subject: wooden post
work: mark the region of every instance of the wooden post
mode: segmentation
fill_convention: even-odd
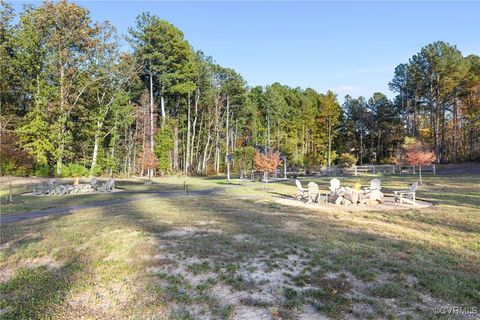
[[[229,185],[230,181],[230,163],[227,159],[227,182]]]
[[[431,165],[433,166],[433,174],[436,175],[436,165],[435,164]]]
[[[13,202],[12,193],[12,177],[10,174],[9,179],[9,202]]]
[[[358,176],[357,167],[358,166],[354,165],[354,176]]]
[[[186,194],[188,197],[189,193],[189,188],[187,184],[186,186]]]
[[[284,177],[286,180],[287,176],[287,170],[286,157],[284,157]]]

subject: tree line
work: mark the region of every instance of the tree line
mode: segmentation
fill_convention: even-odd
[[[397,67],[389,87],[398,94],[392,102],[385,94],[375,93],[370,99],[346,97],[341,106],[332,90],[322,94],[312,89],[293,88],[277,83],[266,86],[249,87],[240,74],[233,69],[218,65],[213,58],[192,47],[178,28],[168,22],[148,13],[140,14],[126,36],[130,49],[122,50],[117,32],[110,23],[92,21],[88,10],[66,0],[26,6],[18,15],[7,2],[0,2],[0,73],[1,173],[48,175],[89,175],[110,174],[153,176],[181,172],[188,174],[216,174],[224,171],[229,158],[242,173],[253,159],[254,147],[278,151],[287,158],[287,165],[310,169],[337,163],[340,155],[351,155],[360,163],[388,163],[394,161],[406,137],[412,137],[434,147],[437,163],[480,159],[480,58],[476,55],[464,57],[456,47],[443,42],[436,42],[426,46],[408,62]]]

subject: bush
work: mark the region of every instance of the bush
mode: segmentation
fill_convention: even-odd
[[[2,132],[2,139],[0,139],[0,175],[11,175],[22,176],[26,175],[30,173],[33,165],[33,160],[29,154],[19,145],[16,136],[9,132]]]
[[[92,172],[93,175],[96,176],[101,176],[103,174],[104,170],[105,169],[101,166],[102,165],[96,164],[93,169]]]
[[[51,173],[50,167],[46,165],[42,165],[44,166],[38,166],[35,168],[34,175],[38,177],[49,177]]]
[[[354,155],[347,153],[343,153],[345,154],[340,155],[339,160],[339,165],[343,167],[350,167],[356,164],[358,160]]]
[[[170,169],[171,165],[170,160],[170,154],[173,149],[173,132],[172,127],[173,125],[170,121],[165,124],[163,128],[157,131],[155,138],[156,139],[156,143],[154,151],[154,155],[151,155],[150,158],[156,158],[156,164],[157,168],[162,176],[170,173]],[[147,156],[143,161],[148,162]]]
[[[391,165],[396,164],[397,160],[396,161],[396,157],[392,156],[384,158],[383,158],[380,160],[380,164],[385,165]]]
[[[79,177],[88,176],[89,174],[89,170],[85,167],[82,165],[73,163],[65,166],[62,169],[62,176],[65,177]]]

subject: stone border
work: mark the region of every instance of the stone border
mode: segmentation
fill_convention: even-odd
[[[337,205],[335,204],[322,202],[318,203],[313,203],[309,204],[303,201],[292,198],[280,198],[275,200],[276,203],[289,206],[301,207],[305,208],[318,210],[325,211],[334,211],[338,212],[353,211],[391,211],[400,210],[417,209],[421,209],[433,206],[433,203],[428,202],[423,200],[417,200],[415,205],[409,204],[400,204],[399,202],[395,203],[394,201],[394,197],[389,196],[385,196],[383,202],[379,204],[375,205],[367,205],[363,204],[353,205]]]

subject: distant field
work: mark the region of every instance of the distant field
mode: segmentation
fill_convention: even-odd
[[[323,212],[294,207],[284,207],[274,202],[275,197],[295,195],[294,181],[270,183],[265,191],[263,184],[234,180],[227,186],[223,177],[207,178],[178,178],[156,179],[154,186],[132,181],[118,181],[117,186],[125,189],[125,193],[56,197],[28,197],[18,195],[28,190],[20,183],[15,186],[14,204],[1,206],[3,215],[54,207],[65,207],[121,197],[127,198],[147,192],[160,194],[143,200],[80,210],[69,215],[37,219],[2,225],[0,259],[0,301],[1,317],[7,319],[77,319],[81,317],[89,319],[195,319],[199,318],[238,319],[316,319],[320,317],[361,319],[372,318],[439,318],[434,308],[453,306],[477,307],[480,300],[480,175],[449,174],[436,176],[426,175],[417,197],[435,203],[431,208],[388,212]],[[417,176],[380,176],[385,192],[409,186]],[[367,185],[372,176],[365,175],[358,177],[340,177],[342,184],[351,185],[356,182]],[[300,178],[304,184],[314,180],[326,191],[329,178]],[[185,194],[184,183],[189,184],[189,190],[212,190],[212,194]],[[175,191],[176,195],[160,196],[165,190]],[[2,199],[6,192],[3,185]],[[464,317],[474,319],[474,315]]]

